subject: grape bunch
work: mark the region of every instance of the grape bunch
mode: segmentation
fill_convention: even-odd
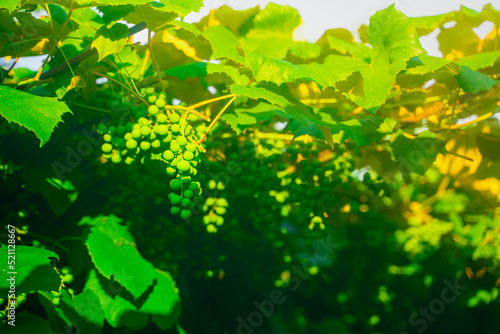
[[[139,106],[133,106],[126,102],[116,99],[109,104],[111,109],[110,116],[112,120],[109,124],[99,124],[98,130],[103,136],[104,142],[101,147],[103,160],[130,165],[136,162],[147,163],[152,160],[163,161],[166,166],[166,174],[175,178],[170,183],[171,192],[168,197],[172,206],[170,211],[174,215],[179,215],[183,219],[189,219],[193,208],[193,198],[201,194],[201,188],[199,183],[193,180],[197,173],[197,167],[200,162],[200,154],[205,148],[203,144],[198,144],[198,140],[202,137],[206,129],[205,124],[200,124],[195,128],[187,122],[197,122],[199,117],[192,113],[182,115],[171,106],[167,105],[167,98],[164,93],[159,94],[150,94],[147,99],[151,106],[147,107],[143,104]]]

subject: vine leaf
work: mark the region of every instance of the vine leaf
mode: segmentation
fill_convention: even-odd
[[[93,262],[100,273],[105,277],[109,279],[113,276],[116,281],[123,285],[132,295],[136,299],[144,293],[153,282],[155,275],[153,266],[140,255],[137,249],[133,238],[125,226],[120,225],[121,219],[114,216],[99,216],[94,219],[87,217],[83,218],[79,225],[88,225],[92,226],[85,242]]]
[[[435,134],[429,131],[425,131],[419,134],[416,138],[412,139],[405,136],[401,130],[399,130],[396,135],[391,144],[395,158],[401,163],[403,168],[409,171],[422,175],[432,166],[435,161],[438,154],[445,154],[445,142],[437,138]]]
[[[486,52],[473,55],[462,58],[457,61],[460,65],[468,67],[473,70],[476,70],[492,66],[499,57],[500,59],[500,51],[492,51],[490,52]]]
[[[61,102],[57,98],[41,97],[22,92],[18,90],[4,86],[0,86],[0,114],[10,122],[14,122],[34,132],[41,142],[40,147],[44,145],[50,138],[51,134],[58,123],[62,121],[61,116],[67,112],[72,113],[65,103]]]
[[[106,26],[104,26],[97,31],[93,42],[92,43],[91,48],[97,50],[99,55],[98,61],[102,60],[106,56],[113,53],[119,53],[123,48],[127,42],[128,33],[129,33],[128,27],[124,24],[120,23],[117,23],[109,28]]]
[[[482,73],[473,70],[466,66],[461,66],[460,74],[456,76],[459,86],[466,92],[470,92],[474,94],[490,90],[494,86],[498,84],[499,82]]]
[[[161,330],[165,330],[173,326],[181,313],[181,303],[175,283],[169,273],[156,269],[155,271],[156,283],[151,294],[150,294],[145,302],[139,310],[140,312],[152,314],[152,320]]]
[[[16,246],[15,251],[15,269],[10,268],[7,261],[9,255],[7,246],[0,247],[0,257],[5,259],[0,266],[0,295],[7,296],[11,282],[7,280],[11,276],[8,272],[17,272],[15,281],[16,287],[16,294],[27,293],[34,291],[58,291],[61,284],[61,279],[50,263],[49,257],[59,259],[58,255],[52,251],[28,246]]]
[[[1,4],[0,3],[0,8],[6,8],[12,13],[17,8],[19,4],[19,0],[3,0]]]
[[[122,296],[122,292],[116,282],[108,281],[102,278],[95,270],[91,270],[85,286],[84,291],[88,290],[93,292],[99,299],[100,305],[104,311],[104,316],[107,321],[113,328],[126,327],[132,330],[139,330],[146,326],[149,315],[139,313],[137,307],[129,300]]]
[[[239,135],[245,129],[249,126],[255,124],[260,121],[266,120],[270,120],[275,114],[286,119],[290,119],[290,116],[285,113],[282,109],[274,105],[266,103],[259,103],[254,107],[249,109],[245,108],[235,108],[233,112],[226,112],[220,118],[230,125],[233,130]]]
[[[208,28],[203,31],[203,36],[208,40],[212,47],[213,52],[210,59],[226,58],[230,59],[240,64],[245,64],[245,58],[240,55],[236,47],[240,45],[237,36],[228,28],[219,24],[218,26],[213,26]]]
[[[15,326],[5,325],[2,328],[2,333],[33,333],[54,334],[56,333],[50,327],[49,323],[40,317],[30,313],[23,311],[15,314]]]

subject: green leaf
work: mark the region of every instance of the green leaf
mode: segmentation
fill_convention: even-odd
[[[236,85],[231,85],[231,92],[239,96],[245,96],[256,100],[263,99],[282,108],[288,114],[299,122],[304,125],[310,135],[311,134],[322,132],[321,128],[323,124],[316,116],[310,107],[302,103],[293,97],[287,86],[283,85],[279,86],[279,87],[273,84],[269,84],[265,85],[261,85],[248,87]]]
[[[275,59],[271,59],[262,55],[256,54],[247,55],[247,60],[257,82],[267,81],[280,85],[283,83],[294,82],[297,80],[311,80],[317,83],[321,88],[330,87],[334,87],[337,82],[345,80],[354,71],[364,66],[368,66],[366,63],[349,57],[335,56],[329,56],[326,64],[293,65],[289,62]]]
[[[188,64],[184,65],[180,65],[165,71],[169,75],[176,77],[181,80],[191,77],[197,77],[204,78],[210,75],[217,74],[225,74],[233,83],[241,85],[246,84],[249,80],[247,77],[240,74],[237,68],[228,65],[207,63],[205,62],[195,62]]]
[[[350,138],[355,142],[358,147],[361,146],[379,142],[384,137],[389,134],[392,134],[397,123],[397,121],[392,119],[373,116],[359,119],[353,119],[345,121],[328,124],[334,138],[334,143],[340,143]]]
[[[289,6],[283,6],[272,3],[270,3],[253,18],[253,27],[249,34],[257,35],[264,31],[271,31],[277,34],[285,36],[292,37],[294,29],[302,23],[300,15],[296,9]]]
[[[250,126],[255,124],[260,121],[265,120],[269,120],[275,115],[277,115],[286,118],[290,118],[282,109],[273,105],[266,103],[259,103],[254,107],[249,109],[241,108],[235,108],[233,112],[227,112],[222,115],[221,119],[228,123],[235,132],[239,135],[245,129]]]
[[[117,23],[109,28],[106,26],[104,26],[96,32],[95,38],[91,46],[92,49],[97,49],[99,56],[98,61],[102,60],[102,59],[110,54],[115,53],[119,53],[127,42],[128,32],[129,32],[128,28],[125,24]]]
[[[36,4],[44,7],[46,3],[50,3],[60,5],[69,8],[75,9],[83,7],[101,6],[105,6],[109,5],[111,6],[126,5],[133,5],[146,4],[152,1],[150,0],[52,0],[48,1],[44,0],[21,0],[21,5],[32,4]]]
[[[57,100],[57,98],[40,97],[33,95],[8,87],[0,86],[0,114],[10,122],[14,122],[34,132],[41,142],[39,146],[43,146],[50,138],[50,136],[56,126],[61,121],[61,115],[67,112],[72,113],[66,104]]]
[[[423,75],[434,72],[443,67],[448,67],[454,74],[458,74],[460,70],[456,63],[443,58],[435,57],[426,55],[422,55],[417,58],[419,62],[418,66],[412,67],[407,69],[406,73],[412,75]]]
[[[80,331],[83,333],[95,333],[100,334],[104,323],[104,313],[100,303],[100,299],[93,291],[86,289],[78,295],[72,296],[67,292],[69,291],[63,289],[61,292],[61,297],[59,306],[62,313],[64,314],[65,318],[69,320],[69,326],[73,325]]]
[[[130,23],[138,24],[139,23],[144,22],[149,30],[154,31],[160,28],[168,28],[167,23],[175,19],[178,15],[172,12],[167,10],[162,10],[166,8],[164,7],[160,8],[158,3],[153,3],[157,5],[154,6],[150,4],[137,6],[134,11],[125,17],[125,20]]]
[[[198,23],[195,24],[201,29],[205,27],[219,24],[227,27],[232,30],[234,34],[238,36],[242,35],[247,32],[245,28],[248,25],[252,23],[252,19],[260,10],[259,6],[255,6],[255,7],[244,10],[236,10],[226,5],[224,5],[219,8],[211,11],[210,15],[206,16]],[[207,24],[210,22],[208,21],[216,23]]]
[[[261,34],[263,35],[245,37],[241,39],[241,44],[246,54],[258,53],[266,56],[270,58],[281,59],[285,58],[289,49],[294,43],[293,39],[291,37],[287,37],[277,36],[273,34]]]
[[[456,76],[459,87],[466,92],[470,92],[476,94],[481,92],[490,90],[494,86],[498,84],[499,82],[482,73],[473,70],[466,66],[461,66],[461,72]]]
[[[13,326],[6,324],[0,329],[2,333],[25,333],[56,334],[50,327],[49,323],[40,317],[24,311],[15,314],[15,326]]]
[[[469,67],[470,69],[475,70],[493,66],[493,65],[500,56],[500,51],[492,51],[490,52],[486,52],[473,55],[462,58],[457,61],[460,65]]]
[[[132,5],[120,5],[116,6],[100,6],[96,8],[104,15],[102,15],[102,19],[105,24],[109,24],[111,23],[122,19],[132,12],[133,12],[136,7]]]
[[[152,283],[155,275],[153,266],[140,255],[136,247],[134,239],[125,226],[120,225],[121,220],[114,216],[99,216],[93,219],[86,217],[80,221],[79,225],[86,224],[92,226],[85,242],[94,264],[101,274],[109,280],[112,276],[129,291],[133,296],[136,299],[144,293]]]
[[[321,48],[319,45],[311,43],[305,42],[296,42],[292,45],[291,45],[289,50],[290,54],[294,56],[303,60],[315,59],[316,58],[320,56],[321,52]]]
[[[425,131],[419,134],[416,138],[412,139],[405,136],[400,129],[395,136],[391,144],[393,151],[394,157],[400,162],[403,169],[423,175],[433,164],[436,158],[439,153],[445,154],[445,142],[437,138],[435,134],[429,131]]]
[[[95,270],[91,270],[87,281],[84,290],[91,290],[99,299],[100,305],[104,311],[104,316],[107,321],[113,328],[126,327],[132,330],[140,330],[146,326],[149,318],[148,314],[142,314],[138,312],[138,307],[136,306],[130,301],[122,296],[121,287],[115,282],[107,280],[98,275]]]
[[[0,8],[6,8],[11,12],[13,12],[18,6],[20,1],[18,0],[3,0],[0,4]]]
[[[145,302],[139,310],[140,312],[152,314],[152,321],[162,330],[166,330],[174,325],[181,313],[181,303],[175,283],[169,273],[156,269],[156,283],[151,294],[150,294]]]
[[[8,273],[16,272],[15,277],[16,294],[27,293],[34,291],[58,291],[61,283],[61,279],[53,268],[48,257],[53,257],[59,259],[57,254],[51,251],[43,249],[27,246],[15,246],[15,259],[11,258],[10,255],[8,246],[4,246],[0,248],[0,258],[5,259],[0,265],[0,294],[6,296],[10,286],[10,281],[6,280],[15,275]],[[16,260],[12,269],[7,261]]]
[[[213,52],[210,59],[226,58],[230,59],[240,64],[245,64],[245,58],[240,55],[236,47],[240,45],[237,36],[228,28],[219,24],[218,26],[213,26],[208,28],[203,31],[203,35],[210,43],[212,47]]]

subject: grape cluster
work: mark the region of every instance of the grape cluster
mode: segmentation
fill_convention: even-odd
[[[174,215],[179,215],[183,219],[189,219],[193,208],[193,198],[201,193],[200,184],[192,179],[197,175],[197,167],[200,162],[200,151],[204,150],[204,146],[197,143],[207,128],[202,123],[195,128],[186,121],[196,122],[199,116],[192,114],[182,116],[178,111],[168,108],[166,94],[159,94],[152,94],[146,97],[151,106],[132,106],[128,103],[120,101],[120,99],[114,100],[110,103],[111,110],[110,115],[112,120],[111,124],[99,124],[97,131],[103,135],[104,142],[101,147],[103,153],[102,157],[105,161],[109,160],[114,163],[123,163],[130,165],[137,161],[144,163],[153,160],[163,161],[166,165],[166,173],[174,178],[170,183],[171,193],[167,196],[172,206],[170,211]]]

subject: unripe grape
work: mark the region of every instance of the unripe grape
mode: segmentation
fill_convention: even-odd
[[[160,109],[165,107],[166,103],[165,99],[160,98],[155,101],[155,105],[159,108],[160,108]]]
[[[182,206],[187,207],[191,204],[191,200],[188,198],[183,198],[182,201]]]
[[[176,206],[172,206],[170,210],[171,214],[174,215],[178,215],[181,211],[181,209],[180,208]]]
[[[170,123],[174,124],[179,122],[180,120],[180,116],[176,113],[175,112],[171,114],[169,118],[170,122]]]
[[[196,114],[190,113],[188,117],[189,121],[194,122],[198,120],[199,118]]]
[[[126,130],[125,126],[121,125],[119,126],[118,126],[116,131],[117,135],[122,136],[125,134]]]
[[[187,142],[187,138],[183,136],[178,136],[180,137],[176,138],[176,142],[182,147],[186,145],[188,141]]]
[[[132,136],[134,139],[138,139],[141,138],[142,134],[141,135],[141,130],[139,129],[134,129],[132,132]]]
[[[133,138],[132,134],[129,132],[125,134],[124,137],[125,140],[128,140]]]
[[[166,100],[167,98],[166,99],[166,94],[164,93],[159,93],[158,95],[158,99],[162,99]]]
[[[145,150],[145,151],[150,149],[151,145],[150,143],[146,141],[142,141],[140,144],[140,148],[143,150]]]
[[[109,153],[101,155],[106,159],[110,159],[112,155],[112,153]]]
[[[175,175],[175,174],[177,171],[177,169],[169,166],[169,167],[166,168],[166,173],[169,175]]]
[[[226,213],[226,208],[222,207],[217,207],[216,206],[215,211],[218,215],[222,215]]]
[[[125,162],[125,164],[130,165],[135,162],[135,161],[136,160],[131,157],[126,157]]]
[[[133,150],[134,149],[137,147],[137,141],[133,139],[129,139],[128,141],[127,139],[126,145],[127,149]]]
[[[151,128],[150,130],[149,126],[145,126],[141,128],[140,131],[143,136],[147,136],[151,134]]]
[[[180,124],[173,124],[171,127],[171,131],[175,134],[179,133],[181,129],[179,125]]]
[[[97,132],[101,134],[103,134],[107,133],[107,129],[106,125],[105,125],[101,123],[99,124],[98,124],[97,128]]]
[[[180,217],[183,219],[189,219],[191,216],[191,211],[187,209],[183,209],[180,214]]]
[[[188,190],[185,190],[183,194],[185,198],[193,198],[194,196],[194,194],[192,190],[186,189]],[[177,181],[179,180],[174,180]],[[180,186],[180,181],[179,184]]]
[[[144,117],[142,117],[138,119],[138,123],[140,126],[141,127],[148,126],[152,123],[151,122],[148,118]]]
[[[113,137],[111,135],[107,134],[106,133],[103,137],[103,140],[106,142],[111,142]]]
[[[111,158],[111,161],[114,163],[120,163],[122,159],[120,155],[118,154],[113,154]]]
[[[118,148],[123,148],[125,146],[126,140],[123,138],[117,138],[115,144]]]
[[[177,206],[181,204],[182,202],[182,198],[181,196],[176,194],[177,195],[172,196],[172,198],[170,200],[172,206]]]
[[[190,151],[186,151],[185,153],[184,151],[183,158],[186,160],[192,160],[194,158],[194,154]]]
[[[186,150],[194,153],[196,150],[196,145],[193,143],[188,143],[186,146]]]
[[[161,145],[161,141],[157,139],[152,142],[151,143],[151,147],[155,148],[155,149],[160,147]]]
[[[149,95],[148,98],[148,102],[152,104],[152,103],[156,103],[155,102],[157,99],[158,98],[154,95]]]
[[[173,179],[170,183],[170,187],[175,191],[179,191],[180,190],[182,186],[180,181],[177,179]]]
[[[181,181],[183,184],[187,184],[191,182],[191,177],[189,176],[183,176],[181,177]]]
[[[151,105],[148,109],[149,114],[154,115],[158,114],[159,112],[159,108],[155,105]]]
[[[168,126],[164,124],[160,124],[157,129],[157,134],[164,136],[165,135],[168,133]]]
[[[163,152],[163,155],[162,155],[165,160],[169,161],[169,162],[173,160],[175,156],[173,152],[169,150],[167,150]]]
[[[177,167],[180,171],[185,172],[189,170],[191,166],[190,165],[188,161],[183,160],[178,163]]]
[[[177,140],[172,140],[170,143],[170,150],[175,153],[179,152],[181,148],[179,144],[175,141]]]
[[[112,151],[113,147],[112,145],[108,143],[104,143],[102,146],[102,151],[105,153],[110,153]]]
[[[165,114],[158,114],[156,118],[156,121],[159,123],[166,123],[168,119],[167,115]]]

